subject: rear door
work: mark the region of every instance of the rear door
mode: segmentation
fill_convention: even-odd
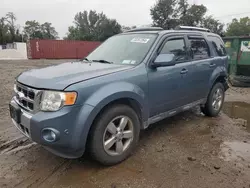
[[[190,87],[192,88],[193,92],[193,101],[201,99],[206,98],[208,87],[209,89],[209,84],[210,78],[212,74],[216,67],[216,64],[211,54],[208,43],[204,37],[202,36],[188,35],[188,39],[190,47],[190,53],[192,61],[195,71],[193,75],[192,76],[193,83]]]
[[[208,35],[208,39],[212,44],[212,45],[214,52],[214,60],[217,66],[223,67],[227,69],[228,69],[228,58],[225,46],[223,41],[219,36],[215,35]]]

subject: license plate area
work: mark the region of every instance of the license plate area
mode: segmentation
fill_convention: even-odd
[[[22,114],[20,107],[16,105],[12,104],[9,104],[10,114],[11,118],[14,120],[15,120],[16,123],[19,124],[21,123],[21,112]]]

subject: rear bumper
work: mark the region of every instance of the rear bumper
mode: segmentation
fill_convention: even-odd
[[[93,107],[86,105],[81,106],[73,106],[65,107],[60,110],[56,112],[39,112],[35,114],[30,114],[22,108],[21,113],[20,123],[17,123],[13,118],[12,120],[14,124],[18,129],[22,133],[31,140],[41,145],[46,149],[58,156],[65,158],[78,158],[82,156],[84,152],[85,148],[85,143],[87,139],[82,137],[88,135],[81,132],[88,131],[90,126],[87,122],[87,118]],[[57,139],[51,142],[44,139],[44,130],[48,129],[55,130]],[[17,104],[13,99],[10,104],[17,105]]]

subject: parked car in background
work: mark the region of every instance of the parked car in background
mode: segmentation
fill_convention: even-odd
[[[94,159],[105,165],[114,165],[128,158],[138,143],[140,131],[146,129],[149,125],[198,105],[200,105],[202,111],[205,115],[213,117],[218,115],[223,105],[225,92],[228,88],[227,81],[227,68],[228,58],[221,38],[205,29],[190,27],[181,27],[176,30],[164,30],[160,28],[139,28],[109,38],[84,59],[78,62],[71,62],[45,68],[30,70],[22,73],[16,79],[14,87],[15,95],[10,103],[10,113],[15,126],[25,135],[35,142],[43,146],[54,154],[67,158],[77,158],[82,156],[87,147]]]

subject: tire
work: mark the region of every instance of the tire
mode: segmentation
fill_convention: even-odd
[[[204,107],[201,107],[201,111],[207,116],[212,117],[217,117],[220,112],[222,108],[224,102],[225,94],[225,89],[222,83],[219,82],[215,84],[211,90],[208,96],[207,101]],[[214,105],[213,106],[215,98],[217,98],[218,97],[217,101],[219,103],[217,103]],[[222,92],[221,93],[221,97],[219,97],[218,91]],[[215,105],[218,104],[218,106]],[[220,101],[220,104],[219,102]]]
[[[230,81],[232,85],[232,86],[237,87],[250,87],[250,77],[248,76],[232,76],[230,77]]]
[[[90,148],[89,146],[91,156],[100,163],[104,165],[114,165],[119,163],[128,158],[131,154],[135,148],[137,144],[139,139],[140,129],[140,122],[138,116],[134,110],[128,106],[124,105],[114,105],[107,108],[97,119],[93,125],[91,130],[89,139],[90,141]],[[107,143],[105,147],[103,146]],[[127,120],[127,124],[125,124]],[[123,147],[121,150],[121,146]],[[122,138],[127,137],[129,138]]]

